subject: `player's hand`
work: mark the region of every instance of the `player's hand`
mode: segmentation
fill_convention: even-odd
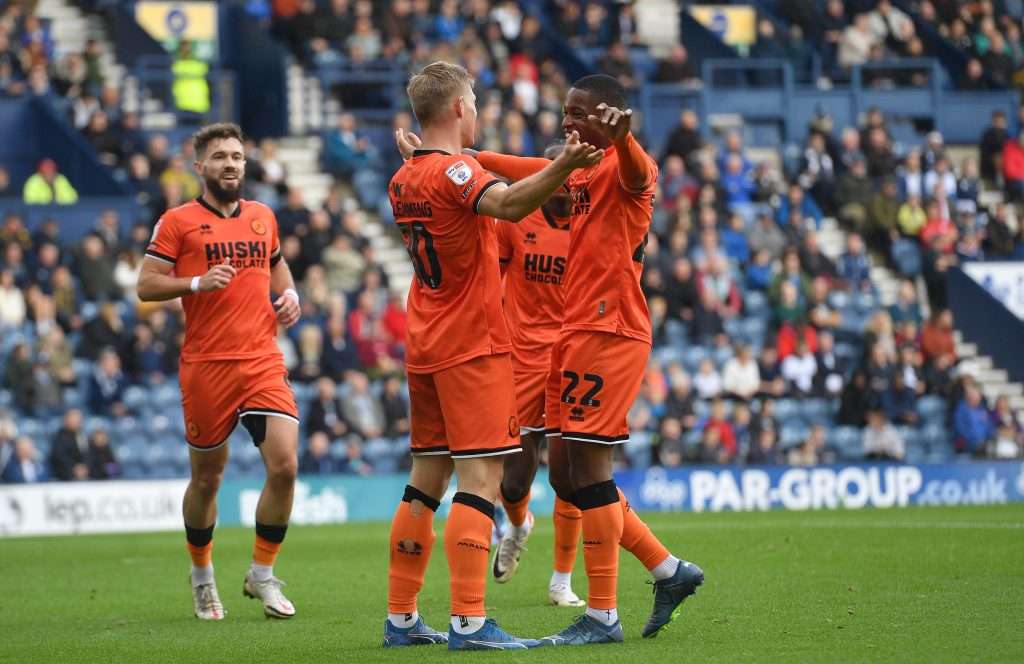
[[[222,289],[226,287],[237,274],[236,269],[226,261],[225,262],[214,266],[204,275],[200,278],[199,287],[199,292],[208,292]]]
[[[604,150],[584,142],[580,142],[578,132],[573,131],[569,136],[562,151],[554,161],[573,170],[579,168],[587,168],[600,162],[604,155]]]
[[[299,320],[301,312],[300,306],[297,298],[291,293],[283,293],[274,303],[274,307],[276,311],[278,323],[287,328],[291,327]]]
[[[397,147],[403,159],[406,160],[411,159],[415,150],[421,147],[422,143],[421,139],[411,131],[407,133],[404,129],[400,128],[395,131],[395,138]]]
[[[632,109],[621,110],[615,107],[610,106],[605,103],[601,103],[596,108],[600,115],[589,115],[587,120],[596,125],[613,143],[625,139],[630,130]]]

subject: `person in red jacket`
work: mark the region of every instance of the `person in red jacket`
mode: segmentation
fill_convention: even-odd
[[[1003,145],[1003,173],[1005,181],[1005,191],[1010,200],[1015,201],[1024,200],[1024,131],[1021,131],[1016,140],[1008,139]]]

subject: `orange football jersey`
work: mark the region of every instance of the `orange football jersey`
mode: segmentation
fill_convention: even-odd
[[[620,184],[617,150],[612,146],[607,148],[601,162],[591,168],[575,170],[567,182],[572,202],[569,256],[565,279],[564,329],[601,331],[652,343],[651,324],[646,301],[640,286],[645,245],[652,217],[654,196],[658,171],[655,161],[647,155],[649,180],[643,192],[629,192]]]
[[[269,207],[254,201],[240,200],[234,213],[227,218],[200,198],[164,213],[158,222],[146,251],[148,257],[174,265],[174,273],[180,277],[202,276],[215,265],[227,261],[236,268],[237,274],[226,288],[215,291],[189,294],[182,298],[186,318],[184,343],[181,354],[182,361],[244,359],[280,353],[276,345],[276,315],[270,299],[270,274],[272,265],[281,258],[276,217]]]
[[[518,369],[535,369],[547,371],[550,365],[550,352],[562,326],[564,301],[563,288],[569,239],[569,225],[564,221],[560,222],[541,208],[533,212],[518,223],[497,222],[498,251],[499,259],[505,267],[504,286],[505,310],[512,340],[513,356]]]
[[[511,343],[501,304],[501,285],[494,220],[477,214],[478,203],[485,192],[500,181],[483,169],[475,159],[466,155],[452,155],[440,150],[419,150],[394,174],[389,187],[390,201],[417,276],[409,292],[406,361],[408,371],[423,373],[435,372],[484,355],[510,352]]]

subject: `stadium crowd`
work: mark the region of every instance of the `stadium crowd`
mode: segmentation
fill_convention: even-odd
[[[954,454],[1020,458],[1024,437],[1018,417],[1005,399],[987,404],[971,375],[958,372],[951,315],[945,304],[944,271],[963,260],[1024,257],[1024,230],[1011,203],[982,204],[982,188],[1004,188],[1010,202],[1024,199],[1024,143],[1007,135],[1008,118],[995,116],[979,142],[979,156],[954,163],[938,132],[913,147],[894,142],[883,114],[872,110],[859,127],[833,127],[829,117],[816,117],[798,159],[772,158],[746,147],[739,132],[706,141],[696,114],[685,111],[666,142],[643,280],[655,331],[655,347],[642,393],[629,415],[633,438],[618,460],[623,465],[706,463],[817,463],[837,459],[945,459]],[[153,223],[162,211],[199,195],[189,142],[172,146],[161,133],[146,137],[82,57],[84,75],[59,92],[72,100],[73,116],[109,167],[123,170],[148,218],[127,220],[107,211],[81,243],[67,244],[53,221],[30,233],[18,213],[5,213],[0,231],[0,347],[3,389],[0,393],[0,468],[4,482],[153,475],[153,466],[122,440],[130,421],[167,415],[166,433],[182,448],[175,376],[182,329],[181,306],[139,304],[133,289]],[[376,258],[366,230],[375,217],[390,221],[384,188],[400,157],[348,111],[324,137],[324,166],[337,180],[322,207],[307,209],[302,191],[290,187],[274,140],[247,143],[247,197],[265,201],[277,210],[284,254],[301,288],[303,321],[278,339],[303,411],[302,473],[393,471],[407,463],[408,403],[402,374],[405,304]],[[551,56],[536,21],[513,2],[397,0],[390,2],[275,2],[274,29],[308,65],[387,58],[413,68],[437,59],[459,60],[477,77],[479,146],[514,154],[534,154],[560,139],[560,107],[568,80]],[[640,81],[620,46],[631,42],[636,27],[630,5],[569,2],[556,3],[557,24],[568,44],[607,49],[599,67],[633,86]],[[0,25],[0,87],[17,95],[20,73],[63,71],[45,59],[46,37],[8,6]],[[695,82],[682,44],[652,70],[659,81]],[[883,307],[871,264],[889,264],[902,278],[897,303]],[[826,218],[837,218],[846,235],[844,251],[833,262],[818,241]],[[908,25],[885,8],[884,3],[867,15],[867,29]],[[845,7],[843,33],[865,22]],[[391,124],[410,128],[412,116],[399,110]],[[919,276],[928,297],[918,295]]]

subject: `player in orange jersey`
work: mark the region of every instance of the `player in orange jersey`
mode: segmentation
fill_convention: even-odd
[[[509,334],[501,304],[500,277],[493,217],[517,221],[543,204],[575,168],[597,163],[604,153],[570,135],[563,153],[537,173],[508,187],[481,168],[474,158],[460,153],[474,142],[476,111],[472,80],[463,67],[439,62],[428,65],[411,79],[407,89],[413,110],[423,130],[422,145],[392,178],[389,189],[392,206],[417,276],[409,293],[406,361],[410,391],[413,463],[409,484],[396,512],[391,530],[388,602],[384,646],[401,646],[448,641],[449,650],[523,649],[539,642],[514,638],[485,617],[484,599],[494,507],[502,474],[503,455],[520,451]],[[416,602],[433,544],[432,518],[454,470],[459,481],[444,533],[450,575],[451,621],[447,637],[427,627],[417,613]]]
[[[187,323],[179,371],[192,475],[182,504],[187,542],[192,561],[191,580],[195,616],[218,621],[226,615],[215,584],[212,560],[212,536],[217,513],[216,496],[228,457],[227,439],[241,420],[264,459],[267,477],[256,511],[256,530],[252,563],[243,583],[244,595],[260,599],[267,617],[291,618],[296,609],[281,592],[282,582],[273,575],[273,564],[285,536],[292,506],[297,464],[298,413],[282,357],[275,340],[278,325],[291,326],[299,319],[299,300],[288,265],[281,257],[276,217],[267,205],[240,199],[246,170],[241,131],[236,125],[223,123],[202,128],[194,135],[195,167],[205,184],[200,198],[168,211],[158,221],[138,278],[138,295],[143,302],[182,298]]]
[[[677,606],[703,582],[703,570],[670,554],[629,507],[612,477],[613,445],[628,441],[627,413],[639,391],[651,345],[650,318],[640,284],[644,249],[652,214],[658,167],[630,133],[631,110],[625,109],[625,91],[611,76],[595,75],[579,79],[568,92],[564,108],[563,130],[607,149],[600,164],[574,172],[567,183],[572,200],[570,244],[564,285],[566,302],[562,332],[554,348],[547,390],[546,424],[553,449],[563,444],[567,450],[576,506],[582,510],[585,563],[589,580],[588,611],[561,633],[542,640],[549,645],[576,645],[622,641],[623,635],[617,612],[618,547],[620,543],[645,564],[655,578],[655,606],[641,634],[655,637],[678,613]],[[524,172],[530,161],[481,152],[478,159],[485,168],[504,175],[513,170]]]
[[[567,190],[559,190],[539,209],[517,224],[498,224],[497,233],[504,280],[504,302],[513,345],[513,361],[520,428],[524,453],[506,456],[500,495],[511,525],[497,545],[491,572],[498,583],[505,583],[513,577],[533,525],[533,517],[529,510],[530,490],[538,468],[539,455],[544,439],[545,387],[550,370],[551,350],[561,330],[564,302],[562,283],[565,272],[569,238],[569,199]],[[571,573],[575,563],[582,514],[571,502],[572,491],[567,459],[549,460],[550,480],[556,494],[553,517],[555,533],[553,571],[548,590],[549,600],[553,605],[578,607],[585,605],[571,589]],[[552,160],[561,150],[561,145],[548,148],[544,156]]]

